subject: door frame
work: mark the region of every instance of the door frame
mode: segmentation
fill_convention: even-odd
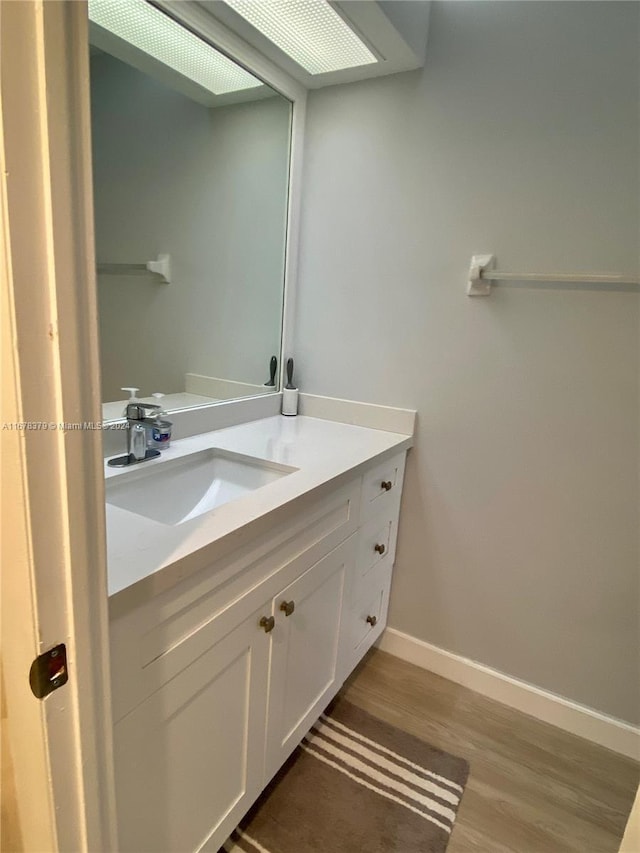
[[[83,0],[25,0],[0,4],[0,174],[2,313],[2,619],[2,670],[20,830],[24,851],[115,851],[118,847],[114,789],[103,462],[101,424],[100,376],[93,212],[87,2]],[[174,3],[156,2],[196,30],[230,56],[293,101],[282,354],[292,352],[306,90],[211,16],[189,2]],[[40,701],[29,689],[28,672],[34,657],[62,642],[67,646],[69,682]],[[60,424],[88,425],[84,428],[58,428]]]
[[[85,3],[23,1],[2,4],[0,35],[0,123],[2,167],[3,386],[2,473],[3,500],[2,649],[9,740],[13,763],[19,825],[25,850],[117,850],[112,756],[103,470],[100,429],[60,429],[59,424],[98,424],[101,420],[90,138],[87,14]],[[32,659],[60,643],[66,643],[69,681],[43,700],[35,698],[28,684]]]

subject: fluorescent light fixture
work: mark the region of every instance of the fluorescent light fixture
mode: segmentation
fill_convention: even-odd
[[[311,74],[317,74],[374,63],[378,60],[374,55],[326,0],[224,0],[229,6],[291,58]]]
[[[216,95],[262,86],[259,80],[175,21],[143,0],[89,0],[89,17],[91,21]]]

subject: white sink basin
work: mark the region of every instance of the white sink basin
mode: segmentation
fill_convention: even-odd
[[[178,525],[283,477],[298,469],[218,449],[207,449],[181,458],[153,464],[144,463],[106,481],[106,501],[110,504],[168,525]]]

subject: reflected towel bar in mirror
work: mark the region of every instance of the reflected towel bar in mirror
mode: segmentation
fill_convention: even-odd
[[[156,260],[149,261],[145,263],[134,264],[114,263],[97,263],[97,270],[98,274],[114,275],[146,275],[150,273],[159,275],[164,283],[171,283],[171,259],[169,254],[159,254]]]

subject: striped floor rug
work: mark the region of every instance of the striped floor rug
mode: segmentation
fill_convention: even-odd
[[[340,700],[317,723],[222,849],[226,853],[354,853],[443,853],[447,846],[469,771],[468,762],[427,745],[416,738],[386,724],[347,702]]]

